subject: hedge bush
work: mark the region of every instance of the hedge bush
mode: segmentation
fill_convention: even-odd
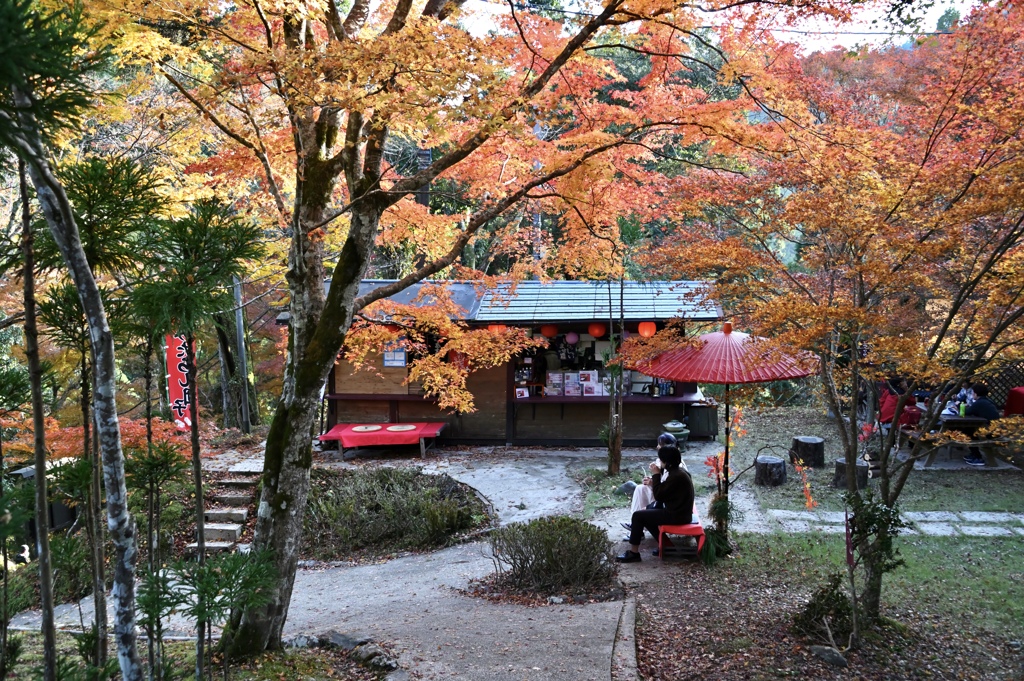
[[[609,584],[614,576],[611,543],[604,531],[582,520],[565,516],[554,516],[536,519],[526,523],[513,523],[492,533],[490,541],[499,583],[512,588],[554,593],[580,591]]]
[[[846,640],[852,631],[853,623],[853,607],[851,601],[842,584],[843,578],[839,573],[833,573],[827,582],[816,590],[808,602],[794,617],[794,628],[799,632],[813,638],[828,641],[829,631],[837,644]]]
[[[380,468],[360,471],[314,471],[305,520],[303,554],[321,560],[330,560],[350,556],[355,550],[381,554],[401,550],[434,548],[447,545],[458,535],[489,521],[485,505],[470,489],[446,475],[428,475],[417,469]]]

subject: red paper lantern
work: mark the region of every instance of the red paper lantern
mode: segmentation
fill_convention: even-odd
[[[649,338],[655,335],[657,328],[655,322],[640,322],[638,329],[639,335],[645,338]]]
[[[591,323],[588,327],[588,332],[592,337],[596,338],[600,338],[604,336],[606,332],[606,325],[602,323]]]
[[[558,329],[557,325],[550,324],[540,326],[540,334],[549,339],[558,336]]]
[[[464,371],[469,369],[469,357],[464,353],[454,350],[450,350],[447,354],[448,361],[457,368]]]
[[[502,324],[492,324],[488,325],[487,329],[492,332],[497,333],[502,333],[506,331],[508,327]]]

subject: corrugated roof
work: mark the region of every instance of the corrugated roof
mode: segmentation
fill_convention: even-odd
[[[418,307],[428,306],[434,303],[435,299],[429,294],[418,300],[422,287],[443,285],[448,289],[452,302],[465,310],[465,315],[460,319],[469,320],[474,319],[479,306],[484,286],[479,282],[455,281],[441,281],[432,280],[424,282],[419,282],[412,285],[387,299],[395,304],[410,305]],[[395,280],[362,280],[359,286],[357,297],[363,296],[384,285],[391,283]],[[325,285],[329,288],[330,280]]]
[[[511,285],[503,285],[484,292],[475,321],[532,324],[544,322],[583,322],[607,320],[611,316],[619,317],[620,293],[619,282],[595,281],[523,281],[515,284],[514,291],[510,296]],[[657,281],[647,282],[625,281],[623,286],[621,298],[624,320],[629,321],[661,321],[677,318],[699,321],[711,321],[721,318],[719,306],[699,301],[702,283],[690,281]]]
[[[610,306],[618,318],[620,294],[619,282],[595,281],[522,281],[486,289],[480,282],[458,281],[429,281],[415,284],[388,299],[398,304],[429,305],[433,300],[429,295],[417,301],[422,286],[444,284],[449,288],[453,301],[465,310],[464,321],[486,323],[535,324],[549,322],[578,322],[607,321],[610,316]],[[702,303],[699,299],[702,282],[684,281],[661,281],[643,282],[627,281],[623,283],[622,299],[625,322],[662,321],[679,318],[695,321],[712,321],[722,318],[721,310],[716,304]],[[362,296],[394,280],[362,280],[357,296]],[[287,323],[287,311],[278,316],[278,324]]]

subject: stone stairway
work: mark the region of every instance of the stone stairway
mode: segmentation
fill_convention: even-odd
[[[230,477],[219,481],[207,498],[213,505],[207,508],[205,512],[204,538],[206,554],[235,550],[244,552],[248,550],[248,545],[239,543],[249,512],[248,508],[253,498],[259,477],[250,473],[233,473]],[[187,546],[187,550],[193,553],[198,549],[198,544],[194,542]]]

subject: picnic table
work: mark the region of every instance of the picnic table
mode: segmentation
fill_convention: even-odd
[[[342,456],[345,448],[403,445],[420,443],[421,458],[425,458],[427,449],[433,446],[438,436],[447,426],[447,422],[412,422],[408,423],[394,423],[364,424],[354,423],[338,424],[317,439],[321,441],[339,441]],[[426,445],[427,440],[431,440],[430,446]]]
[[[940,418],[940,431],[956,431],[971,436],[979,429],[989,425],[989,420],[983,417],[971,416],[948,415],[942,414]],[[940,452],[946,452],[951,456],[956,449],[968,446],[961,443],[949,443],[933,448],[924,462],[923,466],[927,468],[933,465]],[[994,454],[986,448],[981,450],[987,467],[996,467],[997,463]],[[918,440],[922,434],[918,431],[912,431],[907,434],[911,440]]]

